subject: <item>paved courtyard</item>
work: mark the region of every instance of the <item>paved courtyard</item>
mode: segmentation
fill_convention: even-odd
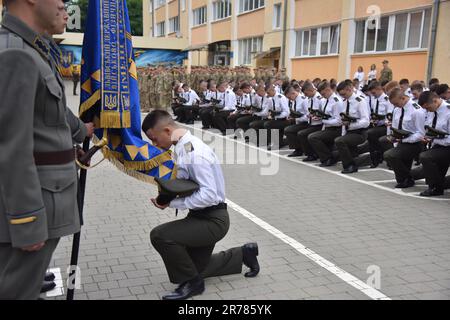
[[[231,221],[229,233],[216,247],[216,251],[256,241],[260,248],[261,274],[252,280],[239,275],[207,279],[205,293],[193,299],[450,299],[450,190],[441,198],[423,199],[416,195],[425,188],[424,181],[406,192],[393,190],[393,173],[384,167],[363,170],[351,176],[340,175],[340,166],[330,169],[319,168],[315,163],[309,164],[286,158],[287,150],[269,152],[246,146],[243,142],[208,133],[203,138],[213,146],[221,159],[228,159],[223,166]],[[81,289],[75,291],[75,299],[157,299],[175,288],[168,280],[162,260],[150,244],[149,233],[153,227],[176,218],[174,209],[162,210],[154,208],[149,199],[157,195],[156,186],[146,184],[125,175],[105,160],[88,174],[85,207],[85,224],[82,231],[79,265],[81,272]],[[65,279],[70,258],[72,237],[63,238],[55,253],[51,266]],[[75,110],[78,102],[68,91],[69,105]],[[57,299],[64,299],[59,288],[50,294]],[[201,123],[196,123],[193,133],[200,134]],[[177,218],[185,216],[182,211]]]

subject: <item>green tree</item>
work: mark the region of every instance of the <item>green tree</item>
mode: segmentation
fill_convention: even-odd
[[[127,3],[129,15],[131,31],[132,35],[139,36],[143,36],[143,31],[142,0],[127,0]],[[67,30],[73,32],[84,32],[86,21],[87,16],[88,4],[89,0],[71,0],[68,4],[69,9],[71,5],[78,5],[80,9],[81,15],[81,29],[77,30]],[[71,14],[70,9],[68,14]],[[94,1],[99,1],[97,0],[91,0]]]

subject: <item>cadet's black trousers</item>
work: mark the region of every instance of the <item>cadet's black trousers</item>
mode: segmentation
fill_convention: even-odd
[[[284,130],[290,123],[290,121],[286,119],[277,119],[275,120],[268,120],[264,123],[264,127],[267,131],[267,137],[268,145],[269,145],[273,142],[272,135],[272,130],[278,130],[278,141],[275,141],[275,143],[278,143],[278,147],[281,147],[283,144]]]
[[[244,132],[250,129],[250,123],[257,120],[259,120],[262,118],[252,115],[246,115],[244,116],[239,118],[236,122],[237,127],[243,130]]]
[[[344,168],[348,168],[351,165],[355,165],[354,161],[354,157],[358,156],[358,145],[362,144],[367,138],[367,129],[360,129],[358,130],[349,131],[343,136],[339,137],[335,139],[335,143],[341,160]]]
[[[233,111],[217,111],[219,112],[214,112],[213,117],[213,121],[214,127],[221,131],[223,133],[229,128],[228,125],[228,118],[230,114]]]
[[[248,117],[250,115],[243,113],[242,113],[238,112],[240,113],[231,114],[229,115],[227,120],[228,122],[228,127],[234,130],[235,130],[238,128],[237,123],[238,120],[244,117]]]
[[[313,133],[308,136],[308,141],[315,153],[320,159],[322,163],[328,160],[333,158],[332,151],[335,143],[335,139],[341,136],[342,132],[342,127],[328,127],[322,131],[318,131]]]
[[[301,148],[303,152],[306,156],[311,156],[315,155],[315,153],[308,140],[308,136],[316,132],[321,131],[322,127],[322,124],[318,125],[314,125],[314,126],[309,125],[306,129],[304,129],[298,132],[297,137],[298,140],[301,146]]]
[[[420,161],[423,167],[423,171],[428,185],[431,188],[435,188],[443,190],[445,185],[445,176],[449,167],[450,163],[450,146],[443,146],[435,145],[434,147],[420,154]]]
[[[202,122],[203,127],[208,128],[212,126],[213,122],[213,108],[211,107],[201,107],[199,111],[200,118]]]
[[[294,149],[298,151],[302,150],[300,142],[297,136],[298,132],[308,127],[308,122],[302,122],[302,123],[290,125],[289,126],[285,128],[284,132],[287,138],[288,143],[290,149]]]
[[[371,128],[370,128],[367,133],[367,139],[369,143],[369,150],[372,162],[381,162],[381,158],[384,152],[381,145],[379,141],[379,139],[387,134],[387,130],[386,126],[379,126]]]
[[[393,168],[397,182],[398,183],[402,183],[408,178],[412,179],[411,174],[411,167],[414,159],[422,150],[422,145],[421,141],[416,143],[399,143],[396,147],[389,150],[384,153],[384,158],[388,165]]]
[[[186,218],[166,223],[156,227],[150,233],[151,242],[154,247],[160,254],[166,267],[170,281],[177,284],[193,279],[199,276],[203,278],[233,274],[241,273],[242,269],[243,257],[242,248],[238,247],[217,253],[212,254],[215,244],[225,236],[229,228],[229,216],[226,209],[217,209],[198,212],[190,212]]]

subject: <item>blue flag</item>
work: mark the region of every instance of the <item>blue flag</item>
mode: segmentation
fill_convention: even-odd
[[[87,22],[85,29],[81,64],[81,100],[79,113],[81,118],[86,121],[93,121],[96,126],[95,135],[97,139],[107,138],[108,145],[102,149],[104,156],[125,172],[133,176],[152,183],[154,177],[166,179],[176,178],[175,166],[172,160],[170,150],[162,150],[144,141],[141,134],[141,116],[136,66],[135,62],[126,0],[89,0]]]

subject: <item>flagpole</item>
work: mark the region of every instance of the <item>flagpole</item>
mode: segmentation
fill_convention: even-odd
[[[76,279],[73,275],[77,276],[76,271],[78,263],[79,247],[80,243],[81,227],[84,223],[83,222],[83,213],[85,193],[87,174],[87,170],[82,168],[81,168],[79,177],[77,199],[79,213],[80,223],[80,231],[74,234],[73,239],[72,246],[72,250],[70,262],[70,269],[69,280],[74,279],[70,284],[68,280],[68,284],[67,295],[66,300],[74,300],[74,290]],[[90,139],[86,139],[83,144],[83,151],[86,152],[89,150]]]

